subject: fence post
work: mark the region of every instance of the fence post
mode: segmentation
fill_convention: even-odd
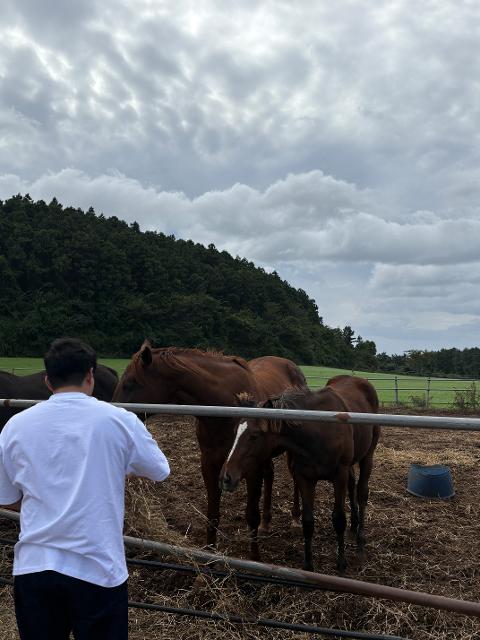
[[[430,396],[430,391],[431,377],[429,376],[427,380],[426,397],[426,406],[427,410],[429,408]]]
[[[394,401],[397,406],[399,403],[399,398],[398,381],[398,377],[396,376],[395,375],[394,382],[395,388],[394,386],[395,399]]]

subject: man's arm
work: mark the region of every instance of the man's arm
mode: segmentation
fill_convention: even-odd
[[[3,508],[19,512],[20,511],[21,503],[23,496],[21,490],[15,486],[13,484],[7,473],[5,466],[4,453],[2,445],[3,445],[3,441],[4,431],[0,435],[0,504]]]
[[[170,473],[169,464],[165,456],[145,426],[136,416],[132,432],[133,439],[131,452],[126,471],[127,476],[133,475],[150,479],[156,481],[161,481],[167,478]]]

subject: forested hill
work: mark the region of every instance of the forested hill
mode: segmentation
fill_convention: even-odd
[[[374,342],[353,343],[351,329],[333,329],[323,324],[316,305],[303,290],[293,288],[275,273],[268,273],[246,260],[219,251],[212,245],[207,247],[155,232],[141,232],[136,222],[130,225],[114,217],[107,218],[94,212],[64,207],[54,199],[50,204],[19,195],[0,204],[0,355],[42,355],[51,340],[64,335],[79,336],[91,343],[100,354],[128,356],[137,350],[145,337],[149,337],[159,346],[177,345],[219,349],[249,358],[266,354],[282,355],[304,364],[320,364],[349,367],[365,353],[365,367],[375,354]]]

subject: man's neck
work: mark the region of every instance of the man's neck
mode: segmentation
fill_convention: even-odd
[[[54,389],[52,393],[54,394],[65,393],[73,393],[71,392],[82,393],[87,395],[91,395],[89,392],[89,387],[84,385],[79,386],[75,385],[68,385],[70,386],[65,386]]]

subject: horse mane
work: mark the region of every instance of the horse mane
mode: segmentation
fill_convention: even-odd
[[[326,386],[314,392],[308,389],[300,387],[291,387],[279,396],[268,401],[272,408],[292,410],[303,410],[308,409],[309,400],[327,395],[332,395],[346,407],[344,402],[340,395],[332,388]],[[283,427],[287,426],[291,428],[300,429],[304,424],[302,420],[296,419],[273,419],[267,422],[267,430],[273,433],[280,433]]]
[[[292,387],[285,390],[280,396],[271,399],[266,403],[275,409],[285,409],[289,410],[296,409],[303,409],[302,402],[307,396],[311,395],[311,391],[301,387]],[[294,420],[288,420],[275,418],[271,420],[267,420],[267,430],[273,433],[280,433],[283,427],[287,425],[291,427],[298,428],[301,426],[301,422]]]
[[[294,409],[303,408],[300,403],[306,396],[311,395],[311,391],[301,386],[294,386],[286,389],[280,396],[272,397],[268,399],[260,405],[256,405],[255,400],[252,394],[247,392],[239,393],[236,397],[238,406],[247,407],[253,407],[258,406],[261,408],[286,409]],[[275,419],[259,418],[260,424],[263,431],[267,431],[273,433],[279,433],[283,425],[287,424],[291,426],[299,427],[301,422],[282,419]]]
[[[152,362],[150,366],[158,370],[160,363],[169,368],[170,370],[179,372],[184,371],[196,373],[198,375],[202,375],[202,369],[192,360],[187,357],[191,356],[208,359],[217,359],[233,362],[237,364],[248,371],[250,371],[248,364],[243,358],[236,356],[228,356],[219,351],[205,351],[195,348],[189,348],[169,347],[167,348],[151,348],[152,358]],[[144,383],[145,379],[144,372],[142,349],[132,356],[132,364],[135,374],[140,383]]]

